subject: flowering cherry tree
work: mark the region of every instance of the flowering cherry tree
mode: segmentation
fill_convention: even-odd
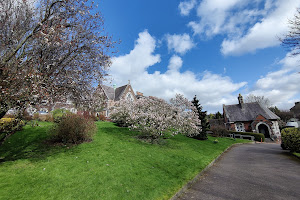
[[[129,126],[131,130],[136,130],[140,132],[145,136],[152,139],[157,139],[161,136],[164,136],[168,134],[174,135],[180,133],[189,136],[197,135],[202,128],[198,125],[202,123],[198,118],[197,114],[194,111],[194,105],[181,95],[176,95],[175,99],[171,99],[171,103],[167,103],[165,100],[154,97],[145,98],[139,99],[135,102],[131,102],[124,100],[119,102],[111,112],[110,118],[118,123],[124,124]]]
[[[103,19],[101,13],[95,11],[96,4],[88,0],[36,0],[35,2],[23,0],[5,0],[0,2],[0,114],[0,118],[4,115],[9,108],[19,107],[20,108],[30,104],[36,104],[46,100],[49,102],[64,101],[68,98],[77,105],[90,108],[95,103],[100,102],[92,99],[96,90],[95,86],[99,85],[103,80],[106,75],[106,72],[111,63],[110,56],[112,54],[111,49],[114,45],[112,38],[108,36],[104,29]]]
[[[188,101],[184,96],[180,94],[176,94],[175,98],[172,98],[170,101],[173,106],[173,108],[178,110],[178,114],[180,119],[176,122],[177,126],[177,129],[182,133],[188,136],[188,137],[192,137],[197,136],[200,132],[202,127],[201,126],[201,121],[198,116],[196,107],[194,106],[192,102]]]

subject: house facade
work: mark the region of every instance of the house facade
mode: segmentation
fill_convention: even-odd
[[[97,115],[103,115],[108,118],[109,112],[114,106],[116,102],[122,99],[126,99],[132,101],[136,101],[138,97],[139,98],[143,98],[143,94],[139,92],[138,91],[136,96],[129,80],[128,84],[118,87],[113,87],[102,85],[100,85],[102,91],[103,91],[105,98],[105,105],[103,109],[103,111],[95,113]],[[47,102],[43,102],[39,105],[33,106],[31,106],[26,109],[29,114],[32,115],[35,113],[44,114],[50,113],[52,111],[56,109],[64,109],[76,114],[77,113],[83,111],[78,110],[70,100],[62,101],[62,102],[58,101],[53,103]]]
[[[223,105],[224,121],[228,129],[233,131],[244,132],[250,132],[263,133],[266,138],[270,138],[274,140],[281,137],[278,121],[280,118],[266,107],[260,103],[256,102],[250,103],[243,103],[243,97],[239,94],[238,100],[239,104],[229,105]]]
[[[106,101],[106,105],[103,111],[99,113],[97,113],[98,115],[101,114],[107,117],[109,116],[110,110],[112,110],[113,109],[116,102],[122,100],[122,99],[132,101],[136,101],[138,96],[139,99],[141,95],[142,97],[143,95],[144,94],[140,93],[139,91],[137,97],[135,94],[130,83],[130,81],[128,81],[128,84],[118,87],[113,87],[102,85],[100,86],[102,89],[105,95]]]

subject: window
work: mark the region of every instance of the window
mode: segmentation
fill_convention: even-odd
[[[241,132],[245,132],[244,123],[239,123],[241,122],[235,124],[236,128],[236,131]]]
[[[77,113],[77,109],[73,108],[72,107],[70,111],[73,113]]]
[[[48,113],[48,109],[46,108],[40,108],[40,112],[43,112]]]
[[[131,93],[128,93],[126,99],[130,101],[134,101],[133,100]]]

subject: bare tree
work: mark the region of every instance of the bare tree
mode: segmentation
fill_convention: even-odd
[[[22,108],[29,104],[35,104],[43,100],[53,101],[71,99],[76,105],[86,108],[92,108],[91,102],[101,103],[92,98],[100,96],[93,94],[97,91],[96,86],[102,82],[107,74],[106,72],[111,63],[110,57],[112,53],[111,50],[115,44],[105,31],[101,13],[94,11],[96,5],[88,0],[37,0],[33,7],[27,0],[0,0],[0,48],[0,118],[5,114],[8,109],[13,107]]]
[[[280,38],[281,43],[282,41],[282,46],[284,46],[287,50],[291,52],[291,54],[295,56],[296,55],[300,54],[300,8],[299,8],[293,19],[288,20],[289,26],[289,32],[282,38]]]
[[[246,96],[245,101],[245,103],[257,102],[260,103],[268,108],[271,106],[271,103],[269,99],[264,97],[265,96],[256,96],[252,94],[248,94],[250,95]]]

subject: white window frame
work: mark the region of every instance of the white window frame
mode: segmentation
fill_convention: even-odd
[[[244,123],[240,122],[236,122],[238,123],[235,123],[235,127],[237,132],[245,132],[245,130]]]

